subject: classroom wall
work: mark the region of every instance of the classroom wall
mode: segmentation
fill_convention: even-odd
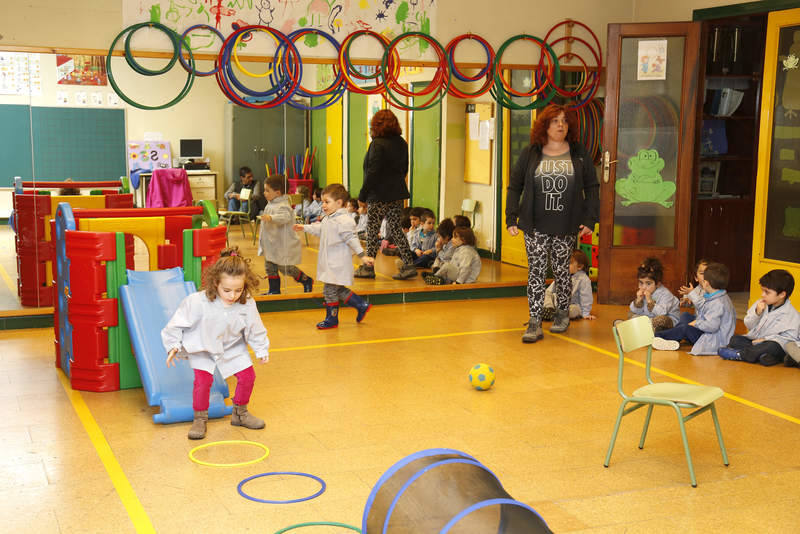
[[[739,2],[728,0],[672,0],[668,2],[655,2],[652,0],[633,0],[633,13],[632,20],[636,22],[659,22],[682,21],[692,20],[692,12],[696,9],[701,9],[731,5]]]

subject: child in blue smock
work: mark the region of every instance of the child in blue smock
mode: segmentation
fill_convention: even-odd
[[[686,313],[682,314],[678,325],[670,329],[660,331],[652,344],[655,350],[678,350],[681,341],[686,340],[693,345],[690,355],[716,355],[719,349],[727,345],[734,333],[736,321],[735,309],[726,291],[729,279],[729,270],[725,265],[718,263],[707,263],[704,268],[704,276],[698,281],[704,293],[695,299],[696,315]]]
[[[655,332],[671,328],[679,323],[679,300],[662,284],[663,276],[663,266],[657,258],[650,257],[645,259],[639,267],[637,273],[638,287],[635,299],[631,303],[629,309],[629,318],[643,315],[650,318]]]

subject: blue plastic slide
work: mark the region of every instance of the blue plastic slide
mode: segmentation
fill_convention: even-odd
[[[133,348],[149,406],[160,406],[160,413],[152,415],[155,423],[173,423],[193,420],[192,395],[194,374],[187,360],[178,360],[175,367],[166,367],[166,354],[161,339],[161,331],[185,297],[196,291],[194,283],[184,281],[182,268],[175,268],[158,271],[127,271],[128,284],[120,287],[120,294]],[[209,418],[218,418],[232,413],[232,407],[225,404],[224,399],[229,396],[229,388],[216,370],[210,396]]]

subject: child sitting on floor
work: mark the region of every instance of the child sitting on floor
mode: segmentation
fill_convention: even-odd
[[[481,260],[475,247],[475,236],[471,228],[455,227],[451,241],[454,251],[451,260],[443,263],[435,275],[427,272],[423,277],[427,284],[435,285],[450,284],[466,284],[475,282],[480,273],[481,267]]]
[[[710,262],[704,259],[699,259],[696,264],[694,278],[697,285],[695,286],[690,283],[686,286],[681,286],[678,291],[680,298],[679,304],[682,306],[692,306],[697,310],[702,302],[702,296],[704,292],[702,285],[705,269]]]
[[[638,288],[635,299],[630,304],[629,318],[643,315],[650,318],[655,332],[671,328],[679,322],[679,301],[661,282],[663,278],[663,266],[657,258],[650,257],[645,259],[639,267],[637,272]]]
[[[744,324],[749,330],[746,335],[734,335],[726,347],[720,348],[718,352],[719,356],[727,360],[746,361],[752,363],[758,362],[769,367],[785,360],[784,346],[791,342],[798,341],[798,327],[800,327],[800,316],[789,300],[794,287],[794,279],[788,271],[781,269],[776,269],[768,272],[759,279],[761,287],[761,298],[749,308],[744,319]]]
[[[269,286],[268,295],[275,295],[280,294],[281,281],[278,273],[281,272],[302,284],[305,292],[312,292],[313,280],[295,266],[302,261],[302,248],[299,236],[293,231],[294,215],[288,197],[285,193],[285,183],[283,175],[272,175],[264,181],[264,193],[267,203],[260,218],[259,239],[257,254],[265,257],[265,268]]]
[[[573,250],[569,265],[570,276],[572,287],[571,298],[568,312],[570,320],[582,318],[592,320],[596,318],[591,312],[593,300],[591,281],[588,275],[589,262],[585,253],[580,250]],[[542,320],[552,321],[556,311],[555,288],[555,280],[547,288],[545,292]]]
[[[437,233],[438,237],[436,243],[436,258],[433,263],[432,267],[434,275],[444,262],[450,261],[454,253],[454,249],[451,242],[455,226],[451,219],[443,219],[437,228]]]
[[[704,268],[704,274],[698,281],[703,293],[692,300],[696,303],[696,316],[685,311],[681,316],[678,325],[670,329],[659,332],[652,345],[655,350],[678,350],[680,343],[684,339],[693,344],[690,355],[715,355],[720,348],[727,345],[734,333],[736,321],[735,309],[726,291],[729,279],[729,270],[725,265],[718,263],[707,263]]]
[[[304,211],[306,222],[308,224],[319,221],[323,215],[321,194],[322,192],[321,188],[316,188],[313,193],[314,197],[312,201]]]
[[[436,248],[437,232],[434,231],[435,219],[433,215],[426,214],[419,230],[411,241],[411,249],[415,256],[414,266],[418,268],[427,268],[431,266],[436,256]]]

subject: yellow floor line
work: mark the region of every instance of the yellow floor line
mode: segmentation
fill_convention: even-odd
[[[800,425],[800,419],[735,395],[727,392],[723,395],[729,399],[744,405],[774,416],[795,424]],[[585,342],[573,339],[567,336],[560,334],[553,334],[554,336],[569,342],[618,359],[618,354],[600,348]],[[668,371],[660,369],[651,365],[651,372],[656,373],[677,381],[689,384],[698,385],[700,383]],[[642,368],[646,367],[644,363],[629,358],[625,358],[625,362]]]
[[[156,533],[150,520],[112,451],[98,424],[92,415],[80,392],[72,389],[64,373],[56,371],[61,381],[63,387],[71,403],[99,456],[135,528],[138,533]]]
[[[2,277],[12,294],[15,295],[17,294],[17,289],[16,285],[7,272],[4,267],[0,263],[0,277]]]
[[[501,329],[474,331],[461,332],[445,334],[438,334],[422,336],[415,336],[358,341],[334,343],[280,348],[271,348],[269,352],[284,352],[349,346],[399,342],[423,340],[438,339],[463,336],[520,331],[520,328],[509,328],[507,329]]]

